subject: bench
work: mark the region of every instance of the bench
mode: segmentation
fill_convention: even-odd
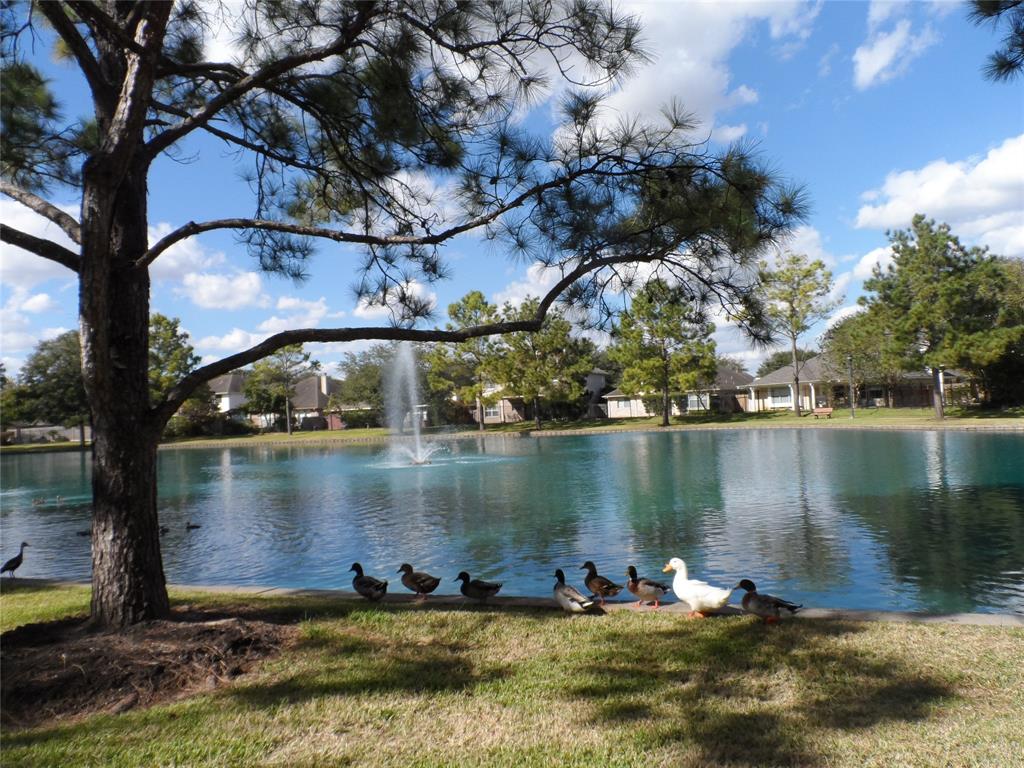
[[[819,407],[813,409],[813,414],[816,420],[821,416],[823,416],[830,419],[834,408],[828,407]]]

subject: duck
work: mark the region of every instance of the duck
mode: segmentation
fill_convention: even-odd
[[[15,556],[6,561],[0,569],[0,576],[5,572],[9,572],[11,578],[15,578],[15,571],[21,566],[23,559],[24,549],[30,545],[24,541],[20,544],[19,553]]]
[[[407,563],[403,563],[397,572],[402,574],[401,581],[404,586],[410,590],[418,594],[420,598],[425,600],[427,595],[435,590],[442,580],[424,572],[416,572],[411,565]]]
[[[364,575],[362,566],[356,561],[348,571],[357,573],[352,582],[354,590],[364,597],[372,601],[378,601],[384,597],[387,591],[388,584],[388,580],[381,580],[371,576]]]
[[[482,603],[489,597],[496,595],[502,586],[502,583],[490,582],[478,579],[470,579],[469,574],[465,571],[461,571],[455,579],[462,582],[460,590],[465,597],[478,600]]]
[[[598,574],[596,567],[593,562],[588,560],[580,567],[588,571],[585,580],[585,584],[592,594],[600,598],[600,605],[604,606],[604,599],[607,597],[613,597],[619,594],[624,587],[615,583],[609,579]]]
[[[76,535],[80,537],[87,537],[91,536],[91,531],[89,530],[78,530],[80,531],[76,531]]]
[[[186,526],[186,530],[195,530],[201,528],[201,525],[190,522],[192,521],[187,521]]]
[[[594,601],[586,597],[574,587],[565,583],[564,572],[558,568],[554,573],[556,580],[553,590],[553,597],[560,607],[567,612],[574,613],[582,613],[594,606]]]
[[[682,559],[673,556],[663,569],[664,572],[675,571],[675,575],[673,579],[673,590],[678,599],[686,602],[690,607],[689,618],[706,618],[707,614],[720,609],[725,606],[735,588],[727,589],[713,586],[703,581],[689,579],[686,564]]]
[[[160,535],[164,535],[170,531],[170,528],[166,526],[161,526],[160,525],[159,530]]]
[[[659,609],[659,601],[670,591],[669,587],[659,582],[646,578],[639,578],[635,566],[630,565],[627,570],[628,580],[626,586],[629,591],[639,598],[636,606],[653,601],[655,610]]]
[[[792,615],[802,608],[802,604],[796,604],[771,595],[758,593],[754,582],[748,579],[743,579],[737,584],[737,588],[746,591],[741,602],[744,611],[762,617],[766,624],[777,623],[783,615]]]

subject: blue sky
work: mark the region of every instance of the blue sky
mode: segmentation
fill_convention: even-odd
[[[702,120],[702,131],[717,142],[752,141],[783,175],[805,185],[813,210],[787,247],[823,259],[835,275],[840,316],[851,311],[873,264],[888,258],[886,230],[907,227],[915,211],[949,223],[964,242],[988,246],[996,253],[1024,259],[1024,83],[996,84],[983,79],[980,69],[1000,38],[992,28],[971,25],[961,2],[926,2],[663,2],[625,4],[644,18],[647,46],[656,59],[610,96],[608,115],[650,113],[674,97]],[[162,256],[153,266],[152,310],[180,318],[198,352],[208,361],[238,351],[283,328],[379,325],[385,319],[356,304],[351,289],[357,252],[333,245],[320,246],[303,284],[263,274],[226,231],[193,237]],[[9,372],[16,371],[38,341],[76,326],[77,285],[67,270],[4,244],[0,246],[0,352]],[[189,144],[175,160],[163,159],[150,179],[150,220],[153,239],[189,221],[250,214],[253,203],[236,164],[220,145],[208,141]],[[447,304],[476,288],[498,303],[540,293],[556,279],[531,265],[514,262],[489,245],[464,237],[446,248],[454,279],[423,290],[437,300],[437,323],[443,323]],[[50,60],[41,47],[38,56],[70,116],[87,113],[84,87],[72,70]],[[53,228],[13,201],[0,197],[0,222],[60,240]],[[741,358],[753,372],[764,352],[752,350],[731,328],[723,327],[716,335],[720,351]],[[353,345],[314,346],[313,350],[329,370]],[[551,104],[540,103],[530,124],[544,125]],[[57,195],[54,200],[76,214],[74,198]],[[209,56],[228,55],[226,42],[217,41]],[[812,347],[822,324],[803,340]]]

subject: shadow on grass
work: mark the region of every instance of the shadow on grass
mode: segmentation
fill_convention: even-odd
[[[652,724],[636,731],[633,739],[645,750],[684,744],[698,749],[698,764],[773,765],[813,765],[821,762],[807,735],[813,728],[865,729],[886,721],[915,721],[928,717],[934,706],[955,697],[952,685],[888,658],[842,642],[843,636],[864,631],[863,624],[807,621],[773,628],[745,619],[718,619],[712,631],[682,623],[669,629],[657,629],[640,637],[629,633],[605,635],[592,657],[577,666],[571,676],[578,681],[564,690],[565,699],[590,701],[593,725],[600,727],[616,726],[630,720],[650,720]]]

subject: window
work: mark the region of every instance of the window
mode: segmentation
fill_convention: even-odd
[[[688,410],[702,410],[706,408],[706,402],[704,397],[696,394],[689,394],[688,397],[687,406]]]
[[[484,410],[484,418],[498,418],[500,415],[500,409],[498,405],[485,405]]]
[[[776,387],[771,389],[770,397],[771,397],[772,406],[791,406],[791,393],[789,387]]]

